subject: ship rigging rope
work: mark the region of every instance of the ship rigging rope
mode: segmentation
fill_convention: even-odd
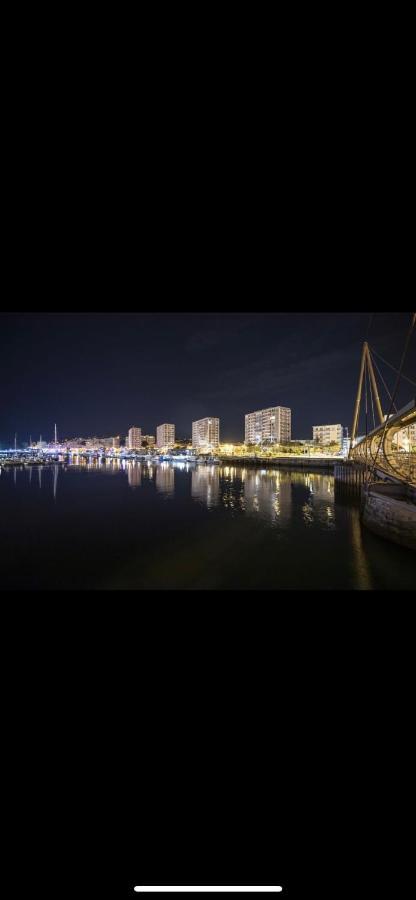
[[[378,444],[377,451],[374,460],[370,475],[370,481],[373,476],[380,448],[384,444],[385,436],[389,420],[395,400],[399,385],[402,375],[402,371],[406,357],[409,344],[416,322],[416,313],[413,313],[411,321],[407,335],[398,373],[398,375],[391,400],[390,408],[385,420],[384,427],[381,439]]]
[[[368,433],[368,395],[367,382],[369,378],[367,359],[366,358],[365,365],[364,375],[365,395],[365,434],[366,438],[365,443],[365,458],[366,470],[367,472],[368,449],[368,443],[367,439]]]
[[[374,358],[372,361],[379,376],[382,382],[388,396],[391,401],[391,394],[380,370]],[[395,412],[397,413],[397,407],[395,403],[393,404]]]
[[[372,354],[376,356],[383,362],[388,366],[389,366],[397,375],[399,370],[397,369],[383,358],[380,354],[375,351],[373,347],[372,347],[368,349],[371,349]],[[410,382],[413,386],[416,386],[416,382],[414,381],[410,378],[402,373],[401,378],[406,380]]]
[[[368,371],[368,377],[370,390],[370,394],[372,411],[373,425],[373,426],[374,431],[376,427],[375,420],[374,406],[373,397],[373,392],[370,375]]]
[[[368,434],[368,390],[367,385],[368,375],[368,371],[367,360],[366,362],[364,375],[365,385],[365,411],[366,429],[365,433]]]

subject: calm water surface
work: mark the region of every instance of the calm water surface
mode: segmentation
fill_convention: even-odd
[[[187,464],[93,461],[89,464],[3,470],[0,475],[0,587],[44,589],[180,588],[273,589],[415,589],[416,570],[414,553],[379,539],[361,527],[357,506],[334,497],[334,480],[331,475],[312,472]]]

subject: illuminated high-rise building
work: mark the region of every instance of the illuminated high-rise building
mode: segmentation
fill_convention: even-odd
[[[127,444],[128,449],[140,449],[142,445],[142,441],[141,428],[134,426],[129,429],[128,433]]]
[[[218,447],[219,443],[219,434],[220,422],[219,418],[207,417],[192,423],[192,444],[195,449],[204,450],[209,450]]]
[[[175,444],[175,424],[163,424],[158,426],[157,427],[157,448],[172,448]]]
[[[245,416],[245,444],[288,444],[291,440],[291,409],[279,406],[256,411]]]

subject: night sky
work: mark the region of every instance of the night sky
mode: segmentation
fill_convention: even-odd
[[[252,313],[93,314],[71,313],[0,314],[0,384],[1,400],[0,441],[3,446],[12,446],[17,431],[18,443],[32,439],[52,440],[55,420],[59,437],[125,435],[131,425],[141,426],[143,434],[156,434],[156,424],[174,422],[178,437],[191,437],[191,421],[209,415],[220,417],[221,441],[238,441],[244,438],[244,413],[279,404],[292,408],[292,438],[312,439],[312,424],[339,423],[351,427],[362,342],[368,335],[370,345],[397,368],[400,361],[411,313],[375,313],[356,313]],[[416,339],[413,334],[404,372],[416,381]],[[416,389],[405,382],[399,394],[399,406],[409,401]],[[396,375],[378,361],[390,391]],[[381,390],[382,404],[386,408],[386,394]]]

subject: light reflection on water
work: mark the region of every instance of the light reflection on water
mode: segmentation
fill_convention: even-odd
[[[55,502],[59,502],[58,484],[60,471],[66,472],[72,469],[108,476],[125,476],[129,487],[134,490],[149,486],[166,499],[175,496],[176,478],[186,479],[189,484],[189,495],[193,501],[213,510],[220,507],[233,516],[238,515],[255,516],[273,525],[279,526],[293,518],[300,518],[307,529],[313,525],[328,529],[335,527],[334,480],[332,475],[319,473],[309,473],[269,469],[242,468],[237,466],[223,466],[180,462],[176,463],[98,458],[79,458],[64,467],[58,466],[45,467],[44,480],[41,466],[37,467],[39,488],[51,486],[48,472],[52,473],[52,491]],[[13,471],[13,480],[17,484],[18,470],[16,466]],[[33,466],[29,466],[29,483],[31,483]]]
[[[155,481],[157,492],[171,497],[174,493],[175,485],[175,472],[173,467],[168,462],[164,461],[156,466]]]

